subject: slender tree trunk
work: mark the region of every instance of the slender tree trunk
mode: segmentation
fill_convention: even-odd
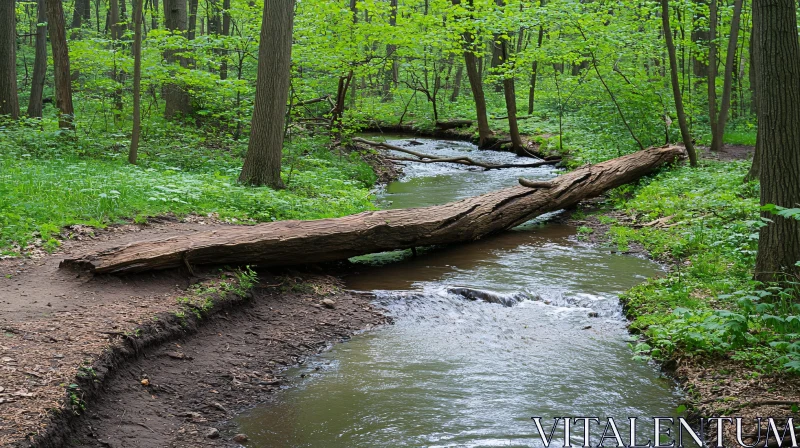
[[[0,115],[9,115],[14,119],[19,118],[20,111],[19,106],[17,86],[16,61],[16,2],[11,0],[0,1]]]
[[[718,19],[717,0],[710,0],[710,7],[709,20],[710,28],[709,33],[710,37],[709,46],[709,58],[707,82],[709,118],[709,122],[712,136],[717,134],[716,86],[717,70],[717,45],[715,41],[717,36],[717,25]]]
[[[61,0],[46,0],[48,24],[54,65],[54,71],[56,98],[56,105],[59,110],[59,126],[63,128],[74,129],[74,110],[73,105],[69,55],[66,36],[64,11]]]
[[[796,5],[793,0],[754,0],[753,11],[754,34],[756,53],[759,131],[761,144],[759,157],[761,170],[760,177],[761,205],[771,204],[789,208],[800,207],[800,115],[800,47],[798,43]],[[763,211],[762,216],[773,221],[760,230],[755,272],[756,279],[763,281],[784,280],[800,278],[800,266],[795,265],[800,259],[800,220],[775,216]]]
[[[159,11],[159,7],[158,0],[152,0],[151,19],[151,29],[155,30],[158,29],[159,25],[159,17],[158,19]]]
[[[42,101],[48,63],[47,58],[47,18],[44,0],[37,0],[37,26],[35,46],[35,57],[32,84],[27,113],[29,117],[42,117],[43,104]]]
[[[198,3],[198,0],[189,0],[188,25],[187,40],[194,40],[196,36]]]
[[[532,63],[532,70],[530,82],[528,104],[528,115],[533,114],[534,107],[535,101],[535,93],[538,75],[538,66],[539,62],[536,58]],[[544,32],[543,26],[539,25],[537,44],[537,49],[541,48],[543,40]],[[544,7],[544,0],[541,0],[540,5]]]
[[[141,58],[142,34],[143,8],[143,0],[134,0],[134,10],[133,14],[134,28],[133,55],[134,61],[133,84],[133,124],[130,148],[128,158],[129,163],[133,164],[137,164],[138,148],[141,131]]]
[[[519,131],[517,120],[517,112],[515,88],[515,80],[512,72],[510,73],[503,73],[504,77],[502,83],[508,118],[509,128],[513,152],[521,156],[525,154]],[[508,39],[501,38],[501,58],[502,62],[501,67],[505,70],[510,65],[509,58],[510,54],[508,46]],[[496,4],[500,7],[505,7],[505,0],[496,0]]]
[[[165,100],[165,118],[172,119],[178,116],[188,116],[191,112],[189,93],[180,85],[173,83],[167,83],[163,89],[163,96]],[[185,36],[187,24],[187,9],[185,0],[163,0],[165,19],[165,29],[178,33]],[[179,62],[184,68],[188,65],[186,59],[176,55],[181,50],[166,50],[163,55],[167,61],[172,63]]]
[[[664,35],[666,43],[669,58],[671,77],[671,83],[682,139],[687,150],[691,166],[697,167],[697,158],[695,150],[689,130],[684,110],[678,74],[678,68],[676,50],[673,39],[669,16],[669,9],[668,0],[661,0],[662,22]]]
[[[223,8],[222,31],[222,36],[230,36],[231,14],[230,16],[231,0],[223,0]],[[227,42],[223,50],[222,59],[220,67],[220,79],[223,80],[227,79],[228,75],[228,57]]]
[[[395,56],[397,46],[393,44],[387,44],[386,49],[387,58],[391,59],[391,67],[385,75],[383,87],[383,96],[385,100],[391,99],[391,89],[398,81],[398,63]],[[398,0],[390,0],[390,8],[389,25],[392,27],[396,27],[397,10],[398,6]]]
[[[85,13],[86,4],[88,4],[89,0],[75,0],[72,20],[70,28],[73,29],[79,29],[82,24],[82,18],[84,17]]]
[[[265,0],[260,38],[256,94],[247,154],[239,180],[243,183],[255,185],[265,185],[275,188],[282,188],[283,184],[280,174],[286,108],[290,83],[290,73],[294,4],[294,0]]]
[[[699,47],[702,47],[701,41],[702,42],[710,43],[711,38],[708,30],[695,25],[697,22],[701,22],[705,18],[705,13],[700,13],[694,21],[693,19],[693,27],[691,35],[692,42]],[[694,76],[699,79],[708,77],[708,64],[701,59],[692,56],[692,63]],[[697,0],[696,4],[698,8],[707,4],[707,0]]]
[[[450,97],[450,102],[456,102],[460,94],[460,90],[463,79],[463,69],[464,67],[462,63],[458,63],[455,76],[453,83],[453,88],[452,93]]]
[[[724,83],[722,100],[714,134],[712,136],[711,151],[717,151],[721,150],[724,143],[724,133],[731,103],[731,99],[733,76],[740,23],[743,0],[735,0],[727,52],[724,76]]]
[[[465,65],[470,86],[475,104],[476,112],[476,120],[478,124],[479,141],[478,144],[479,148],[484,148],[489,144],[489,140],[493,134],[488,124],[487,111],[481,76],[478,65],[478,59],[473,50],[474,40],[472,33],[468,30],[463,32],[463,38]],[[461,0],[452,0],[452,5],[459,5]],[[469,9],[472,10],[472,0],[469,0]]]

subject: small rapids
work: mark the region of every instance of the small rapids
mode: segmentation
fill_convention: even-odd
[[[658,266],[644,259],[616,254],[578,241],[575,228],[539,220],[497,236],[469,244],[440,248],[401,261],[380,264],[380,257],[364,257],[361,272],[346,279],[349,289],[374,293],[376,302],[394,318],[394,324],[356,337],[292,371],[298,385],[280,393],[273,402],[260,406],[237,418],[240,427],[251,439],[250,447],[516,447],[543,446],[531,417],[583,416],[614,417],[672,415],[680,397],[674,385],[662,377],[651,365],[633,360],[618,294],[660,272]],[[518,176],[545,179],[553,176],[552,168],[479,171],[451,165],[408,163],[403,179],[388,186],[380,198],[385,207],[415,207],[441,203],[514,185]],[[426,141],[412,148],[420,152],[443,155],[467,154],[473,158],[485,157],[496,163],[515,163],[513,154],[477,152],[472,145],[456,142]]]

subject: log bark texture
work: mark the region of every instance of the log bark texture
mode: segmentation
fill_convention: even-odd
[[[359,255],[413,247],[474,241],[514,227],[544,213],[570,207],[585,198],[594,197],[609,189],[636,180],[682,155],[683,149],[674,145],[641,151],[605,162],[579,169],[551,180],[548,189],[517,186],[446,204],[424,208],[374,211],[338,218],[308,221],[284,221],[248,226],[234,227],[189,235],[156,240],[137,242],[64,260],[60,267],[81,267],[97,273],[131,273],[193,265],[252,264],[262,267],[303,264],[339,260]]]

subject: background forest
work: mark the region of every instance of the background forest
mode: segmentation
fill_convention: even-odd
[[[0,113],[12,116],[0,123],[0,249],[7,256],[57,248],[63,226],[82,224],[101,227],[128,217],[140,222],[166,212],[209,214],[235,223],[340,216],[373,208],[370,196],[376,175],[358,154],[338,145],[360,131],[407,126],[431,132],[438,122],[459,119],[475,120],[474,140],[485,147],[494,133],[509,136],[509,149],[519,151],[519,134],[529,135],[544,151],[565,156],[569,167],[602,161],[648,147],[682,140],[676,103],[684,105],[687,130],[697,145],[720,151],[724,144],[755,146],[757,98],[752,46],[752,6],[749,0],[598,1],[440,0],[298,0],[295,6],[291,67],[279,184],[286,188],[252,187],[238,182],[251,131],[284,117],[252,122],[258,76],[260,33],[281,24],[264,19],[262,0],[147,0],[142,3],[141,87],[134,89],[134,0],[43,0],[7,2],[0,10],[0,93],[5,95]],[[642,244],[655,256],[675,264],[678,270],[632,291],[628,300],[635,328],[647,332],[652,344],[637,345],[637,352],[668,358],[677,348],[692,353],[721,353],[745,347],[735,355],[753,366],[800,370],[798,305],[788,299],[763,306],[768,297],[791,298],[793,289],[768,289],[752,280],[759,229],[759,187],[749,161],[719,162],[703,160],[699,169],[679,168],[611,194],[613,207],[643,223],[666,216],[676,224],[665,229],[618,225],[617,218],[604,217],[615,245]],[[141,133],[133,135],[135,98],[140,97]],[[133,136],[139,141],[135,166],[127,162]],[[667,37],[671,37],[677,71],[670,71]],[[790,219],[800,213],[772,208]]]

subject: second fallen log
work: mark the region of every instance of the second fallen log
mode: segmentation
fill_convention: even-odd
[[[129,273],[194,265],[251,264],[263,267],[333,261],[370,253],[423,246],[473,241],[514,227],[544,213],[569,207],[583,199],[597,196],[607,190],[634,181],[682,155],[683,147],[665,146],[641,151],[615,159],[582,168],[550,180],[548,188],[513,187],[442,205],[423,208],[366,212],[339,218],[308,221],[282,221],[251,226],[237,226],[189,235],[133,243],[64,260],[60,265],[86,268],[97,273]]]

